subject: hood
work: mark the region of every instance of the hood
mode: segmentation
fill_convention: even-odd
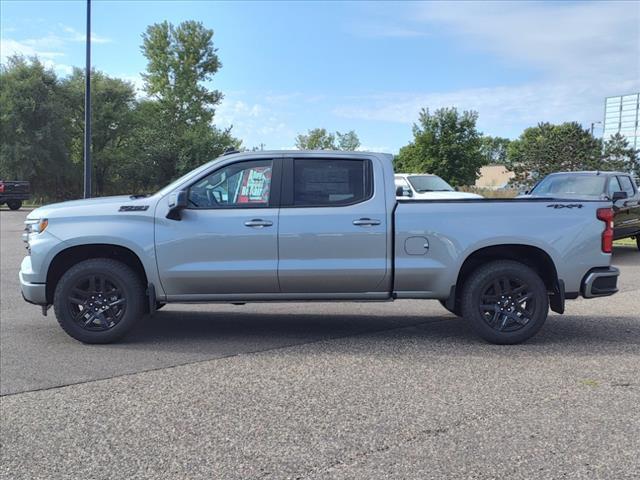
[[[99,197],[95,198],[75,200],[46,205],[33,210],[26,219],[52,218],[71,216],[92,216],[117,213],[121,207],[126,207],[143,208],[146,204],[150,209],[151,201],[150,197],[132,199],[129,195],[123,195],[121,196]]]
[[[413,197],[408,198],[406,197],[401,197],[404,199],[425,200],[436,200],[459,199],[477,199],[484,198],[480,195],[476,194],[467,192],[449,191],[439,191],[437,192],[429,192],[415,193]]]

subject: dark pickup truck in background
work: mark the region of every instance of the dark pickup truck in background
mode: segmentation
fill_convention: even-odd
[[[632,175],[628,173],[615,172],[591,171],[589,172],[568,172],[554,173],[547,176],[535,185],[524,197],[551,197],[560,198],[564,197],[577,200],[584,199],[608,199],[613,202],[614,216],[614,239],[635,238],[640,251],[640,192],[637,184]]]
[[[27,181],[18,181],[0,180],[0,206],[6,203],[9,209],[13,210],[17,210],[21,208],[23,201],[30,199],[30,183]]]

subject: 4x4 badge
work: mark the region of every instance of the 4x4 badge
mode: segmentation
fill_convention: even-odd
[[[576,208],[583,208],[583,204],[551,204],[546,207],[548,208],[552,208],[556,209],[569,208],[569,209]]]

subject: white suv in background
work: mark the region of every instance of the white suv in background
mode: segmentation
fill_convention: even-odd
[[[417,200],[435,200],[484,198],[480,195],[467,192],[458,192],[439,176],[430,174],[416,174],[396,173],[395,177],[396,197],[407,198]]]

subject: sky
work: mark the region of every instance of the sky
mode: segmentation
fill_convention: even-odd
[[[343,132],[354,129],[360,137],[362,149],[394,153],[412,139],[412,127],[421,108],[455,107],[479,112],[478,128],[483,134],[515,138],[526,128],[541,122],[577,121],[587,127],[603,119],[604,97],[640,91],[640,2],[505,2],[309,2],[118,1],[92,0],[92,61],[95,68],[132,82],[144,96],[141,74],[147,63],[140,49],[142,35],[148,25],[166,20],[176,24],[185,20],[197,20],[215,31],[213,39],[223,66],[209,85],[225,94],[213,121],[220,127],[233,126],[233,132],[247,148],[263,145],[268,149],[294,148],[296,135],[316,127]],[[3,63],[10,54],[36,55],[63,77],[75,66],[84,67],[85,1],[10,1],[0,0],[0,55]],[[596,135],[602,126],[596,123]]]

